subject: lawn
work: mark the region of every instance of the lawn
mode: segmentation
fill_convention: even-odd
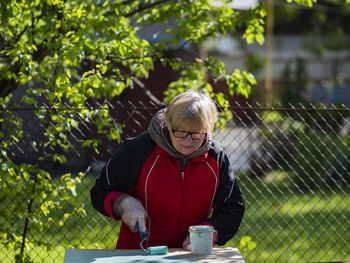
[[[350,236],[349,232],[350,226],[350,207],[349,187],[335,187],[331,189],[321,189],[304,193],[298,191],[293,185],[292,179],[286,179],[274,184],[268,184],[256,179],[250,179],[241,175],[240,184],[245,194],[247,210],[238,235],[229,244],[237,246],[239,239],[245,235],[250,236],[257,245],[253,251],[240,251],[247,262],[298,262],[341,261],[350,260]]]
[[[350,192],[350,188],[336,188],[326,191],[322,190],[315,192],[302,193],[295,190],[291,185],[291,179],[281,180],[277,183],[264,183],[260,180],[249,178],[243,174],[239,176],[239,181],[245,195],[247,208],[243,222],[238,234],[226,246],[238,246],[239,240],[244,236],[250,236],[257,246],[252,251],[246,250],[240,251],[247,262],[288,262],[333,261],[350,260],[350,236],[348,231],[350,227],[350,209],[350,199],[346,193]],[[87,215],[83,217],[77,215],[72,218],[62,227],[53,227],[46,233],[35,232],[30,234],[40,237],[43,241],[51,241],[54,245],[51,250],[47,250],[42,246],[35,247],[30,253],[35,262],[63,262],[65,247],[90,248],[114,248],[119,229],[119,224],[113,220],[100,215],[90,206],[89,190],[94,183],[95,176],[87,175],[79,186],[78,195],[80,202],[85,204]],[[0,246],[0,262],[13,262],[13,253]],[[57,214],[57,221],[61,215]]]

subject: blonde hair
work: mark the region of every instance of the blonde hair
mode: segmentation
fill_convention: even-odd
[[[213,130],[215,122],[217,121],[217,111],[216,106],[214,102],[207,93],[203,93],[192,91],[188,91],[178,95],[171,101],[163,115],[164,121],[168,121],[172,126],[174,128],[183,127],[183,125],[190,125],[190,128],[196,131],[206,132],[210,132]]]

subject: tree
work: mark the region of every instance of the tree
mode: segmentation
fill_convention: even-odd
[[[327,51],[349,50],[350,18],[350,1],[342,0],[319,0],[313,9],[301,8],[294,5],[277,5],[275,9],[275,19],[276,21],[274,29],[276,33],[291,34],[301,34],[304,38],[303,45],[305,49],[315,55],[321,55]]]
[[[311,9],[309,8],[301,7],[294,4],[276,4],[274,16],[275,16],[275,25],[274,29],[277,34],[308,34],[312,33],[319,34],[329,34],[337,32],[337,33],[350,34],[350,14],[349,9],[350,1],[340,0],[319,0]]]
[[[163,56],[170,48],[183,50],[187,43],[199,46],[206,40],[217,35],[243,31],[242,37],[249,43],[256,41],[263,43],[265,7],[262,3],[244,12],[228,8],[229,1],[222,1],[222,5],[213,5],[208,0],[182,1],[160,0],[109,0],[1,0],[0,5],[0,61],[1,149],[5,149],[21,139],[23,120],[6,109],[10,104],[11,94],[21,85],[27,85],[27,93],[22,99],[23,104],[31,107],[44,128],[42,140],[33,146],[39,154],[33,164],[15,164],[8,155],[7,150],[1,150],[1,167],[0,200],[5,203],[11,198],[22,196],[17,203],[6,208],[6,213],[1,213],[2,219],[14,223],[1,229],[1,241],[10,249],[17,251],[16,260],[20,262],[29,261],[25,248],[35,245],[41,241],[28,239],[29,228],[42,230],[49,227],[52,222],[50,215],[54,210],[62,208],[63,204],[73,202],[72,195],[79,178],[67,174],[62,177],[64,187],[53,183],[51,175],[42,169],[43,162],[50,158],[59,162],[65,162],[64,154],[43,154],[46,148],[53,145],[59,146],[66,151],[70,148],[66,135],[78,125],[70,111],[62,111],[67,106],[83,109],[79,113],[81,119],[88,121],[98,118],[104,120],[98,122],[99,130],[105,131],[112,139],[118,139],[121,131],[121,124],[114,124],[108,117],[108,106],[103,106],[105,111],[94,111],[86,107],[86,102],[89,98],[114,97],[119,95],[125,88],[134,86],[142,78],[146,78],[155,61],[159,60],[176,70],[181,69],[181,77],[171,84],[167,94],[169,98],[186,89],[206,89],[221,106],[227,106],[227,99],[221,94],[214,94],[207,80],[209,75],[215,79],[226,79],[230,94],[241,94],[248,96],[252,85],[256,83],[254,76],[244,71],[227,72],[223,63],[211,57],[198,58],[193,61],[185,61],[178,57],[170,59]],[[171,18],[176,20],[176,28],[167,28],[168,37],[157,43],[152,44],[138,36],[138,32],[146,25],[161,23],[165,26]],[[295,0],[295,2],[311,6],[315,0]],[[57,190],[64,191],[64,197],[57,199]],[[75,212],[84,212],[83,208],[76,208]],[[86,145],[98,143],[90,140]],[[70,214],[65,214],[64,219],[69,218]],[[25,195],[18,195],[21,190]],[[45,97],[45,103],[40,99]],[[35,204],[37,209],[33,210]]]
[[[295,57],[297,58],[287,61],[287,62],[281,74],[280,84],[278,91],[278,99],[283,107],[288,107],[291,105],[296,105],[299,103],[304,103],[308,100],[305,97],[307,84],[308,80],[308,74],[307,70],[305,66],[305,60],[300,57]],[[294,65],[294,69],[292,72],[292,65]]]

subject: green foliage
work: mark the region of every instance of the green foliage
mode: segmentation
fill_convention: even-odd
[[[41,164],[49,158],[61,162],[65,162],[67,158],[63,155],[55,154],[51,156],[44,156],[42,150],[48,143],[52,145],[54,141],[64,147],[69,148],[66,143],[66,138],[64,133],[49,129],[53,126],[47,126],[47,131],[44,135],[44,139],[38,144],[32,142],[32,147],[37,148],[38,156],[36,162],[32,164],[21,163],[17,164],[12,161],[8,155],[9,151],[6,150],[23,137],[22,130],[22,121],[18,117],[12,116],[10,112],[6,112],[1,116],[6,116],[1,122],[2,128],[6,130],[7,136],[1,140],[0,165],[0,199],[1,203],[0,210],[0,221],[2,226],[0,234],[1,238],[0,241],[9,251],[16,251],[15,258],[15,262],[32,262],[26,253],[37,244],[45,245],[47,249],[51,248],[50,243],[34,237],[28,239],[28,232],[38,232],[47,231],[53,225],[63,226],[66,221],[75,213],[85,214],[85,208],[76,204],[76,185],[79,183],[83,173],[74,177],[69,174],[66,174],[60,177],[59,183],[55,183],[52,179],[50,174],[41,168]],[[54,215],[60,211],[68,211],[58,221],[53,219]],[[57,126],[58,130],[62,130],[66,127],[62,126]],[[71,124],[70,119],[67,123]]]
[[[350,8],[349,1],[341,0],[318,0],[315,9],[311,8],[299,8],[294,5],[275,5],[274,10],[274,16],[275,20],[274,27],[274,32],[277,34],[296,34],[301,35],[303,42],[303,49],[317,56],[321,56],[326,52],[344,50],[349,50],[350,17],[349,6]]]
[[[272,179],[283,178],[283,174],[270,173],[282,168],[289,170],[291,167],[289,161],[294,154],[295,150],[295,146],[294,146],[305,129],[305,123],[296,120],[279,111],[264,111],[261,115],[262,122],[259,128],[259,141],[261,144],[258,151],[254,152],[251,157],[250,175],[253,177],[261,177],[266,183]]]
[[[304,5],[310,7],[314,6],[312,5],[318,1],[316,0],[287,0],[288,3],[295,2],[299,4]]]
[[[297,187],[305,191],[310,191],[324,187],[327,189],[334,186],[338,182],[347,183],[349,180],[347,169],[349,164],[348,159],[350,155],[349,146],[349,139],[346,134],[341,136],[333,131],[335,130],[348,114],[340,111],[329,116],[320,113],[311,115],[309,112],[299,113],[293,118],[277,111],[267,111],[262,113],[262,123],[260,130],[259,138],[262,144],[261,150],[263,154],[257,155],[253,155],[253,162],[258,164],[251,167],[252,172],[256,175],[264,176],[264,181],[269,181],[273,176],[277,181],[280,176],[283,179],[285,175],[281,174],[259,174],[261,168],[268,163],[269,171],[278,173],[278,169],[283,169],[287,171],[292,171],[292,178]],[[271,158],[264,159],[267,153]],[[339,110],[343,109],[339,106]]]
[[[256,246],[256,243],[254,242],[250,236],[243,236],[240,241],[238,247],[239,251],[244,252],[248,251],[252,251]]]
[[[50,160],[64,164],[68,159],[64,156],[70,149],[68,136],[79,124],[74,115],[65,105],[80,109],[79,116],[84,122],[96,124],[99,133],[107,136],[113,140],[119,140],[123,125],[114,123],[109,116],[109,109],[107,105],[102,105],[103,109],[94,112],[86,106],[88,99],[112,98],[121,94],[125,88],[132,87],[139,78],[147,78],[150,71],[154,69],[153,63],[159,59],[168,64],[175,70],[181,70],[181,77],[175,82],[171,84],[167,94],[169,98],[186,89],[206,90],[225,109],[228,105],[227,99],[221,94],[214,94],[208,80],[209,75],[215,79],[225,79],[228,83],[230,95],[241,94],[248,97],[252,85],[256,85],[256,80],[250,73],[237,71],[228,72],[222,63],[212,58],[202,58],[189,62],[177,57],[170,59],[164,59],[164,54],[170,50],[179,49],[183,51],[185,44],[199,45],[209,38],[242,30],[243,37],[249,43],[256,41],[263,44],[265,8],[263,3],[245,12],[230,9],[225,0],[221,6],[214,6],[207,0],[185,1],[154,0],[148,1],[57,0],[5,0],[0,2],[0,95],[1,131],[0,172],[1,178],[0,191],[3,202],[1,217],[1,222],[9,222],[1,228],[1,241],[8,249],[16,251],[16,262],[30,262],[27,251],[37,244],[42,245],[42,241],[29,237],[28,232],[44,230],[57,223],[52,221],[52,214],[68,205],[72,208],[71,213],[63,215],[57,224],[62,226],[73,213],[84,213],[84,207],[75,206],[75,188],[81,176],[75,177],[68,174],[61,177],[60,183],[52,181],[51,175],[42,169],[43,162]],[[27,89],[21,103],[34,108],[36,117],[43,128],[42,141],[30,143],[37,155],[33,164],[14,164],[5,150],[23,138],[22,119],[5,110],[10,102],[12,92],[20,85],[26,85]],[[157,43],[152,44],[138,37],[138,32],[144,25],[157,24],[169,25],[175,19],[176,29],[170,27],[164,31],[170,36]],[[97,152],[98,139],[80,141],[85,146],[93,147]],[[55,147],[61,150],[53,154],[43,154],[48,147]],[[219,114],[226,118],[231,118],[230,113],[225,110]],[[309,5],[313,1],[297,1]],[[63,193],[63,197],[58,197],[57,192]],[[219,126],[225,123],[222,118]],[[49,240],[45,245],[50,248]]]
[[[244,34],[243,33],[243,38],[246,39],[247,43],[249,44],[256,40],[259,44],[263,44],[264,42],[264,35],[263,35],[265,31],[264,26],[264,19],[266,16],[266,5],[262,3],[259,4],[259,5],[252,8],[247,12],[246,16],[246,20],[247,28]]]
[[[349,141],[347,137],[343,138],[336,136],[332,136],[320,131],[310,130],[306,135],[302,137],[300,141],[297,145],[297,148],[299,153],[291,163],[291,166],[296,167],[295,171],[298,176],[295,176],[294,180],[299,187],[304,190],[312,190],[319,189],[321,185],[327,189],[335,184],[336,181],[348,183],[349,179],[349,175],[345,167],[349,164],[347,159],[350,155],[349,146]]]
[[[264,111],[261,116],[262,120],[262,124],[260,130],[260,135],[262,138],[271,139],[272,137],[276,137],[281,134],[286,136],[293,135],[300,135],[304,132],[305,128],[305,124],[301,121],[297,121],[277,111]]]

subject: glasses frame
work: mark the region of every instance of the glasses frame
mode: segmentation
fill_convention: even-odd
[[[181,130],[173,129],[171,129],[172,133],[173,133],[174,137],[178,138],[185,139],[190,135],[191,139],[195,141],[200,141],[205,139],[206,137],[207,139],[207,133],[193,132],[189,132]],[[204,137],[200,139],[196,138],[193,138],[193,134],[204,134]],[[178,132],[182,132],[186,134],[183,138],[183,136],[176,136],[175,133],[176,132],[178,131]]]

